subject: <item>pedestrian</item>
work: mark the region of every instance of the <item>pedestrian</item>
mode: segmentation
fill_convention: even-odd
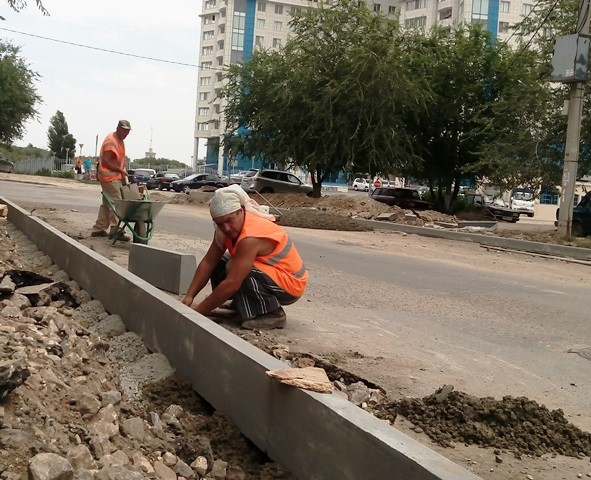
[[[83,162],[84,170],[84,178],[87,180],[91,180],[91,176],[92,162],[90,158],[86,158]]]
[[[75,165],[76,179],[79,180],[81,179],[82,169],[82,164],[81,157],[79,156],[77,156],[75,160]]]
[[[116,199],[122,199],[121,186],[127,184],[127,173],[125,169],[125,162],[126,162],[124,141],[131,129],[130,122],[126,120],[120,120],[117,125],[116,131],[108,134],[102,144],[97,166],[97,177],[101,186],[102,192],[108,196],[111,200]],[[117,231],[118,219],[103,196],[103,200],[99,208],[98,217],[91,233],[92,237],[108,237],[113,239]],[[119,234],[118,239],[122,241],[130,241],[130,236],[123,234]]]
[[[262,330],[285,327],[286,315],[281,305],[290,305],[301,297],[307,285],[308,273],[286,230],[275,223],[275,217],[267,213],[237,184],[215,190],[210,203],[210,214],[215,224],[214,237],[207,252],[198,265],[194,277],[182,302],[203,315],[210,315],[218,307],[233,309],[240,320],[242,328]],[[212,293],[198,303],[194,303],[195,297],[206,285],[211,280]],[[232,303],[223,305],[230,298]]]

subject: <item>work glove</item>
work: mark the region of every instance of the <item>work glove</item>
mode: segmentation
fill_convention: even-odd
[[[122,185],[125,186],[129,184],[130,183],[129,180],[127,173],[123,176],[122,183]]]

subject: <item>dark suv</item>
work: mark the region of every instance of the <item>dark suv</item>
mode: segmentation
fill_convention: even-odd
[[[581,200],[576,207],[573,208],[571,232],[573,236],[579,237],[583,237],[591,234],[591,192],[588,192]],[[555,226],[558,226],[559,210],[558,208],[556,211],[556,217]]]
[[[372,190],[369,195],[372,199],[380,202],[385,203],[391,206],[397,206],[404,209],[429,210],[433,209],[434,205],[432,203],[422,200],[418,190],[412,188],[392,187],[379,187]]]

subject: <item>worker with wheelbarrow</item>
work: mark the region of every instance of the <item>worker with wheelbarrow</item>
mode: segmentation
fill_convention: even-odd
[[[121,186],[128,184],[127,172],[125,168],[125,148],[124,141],[131,129],[130,122],[126,120],[119,120],[115,131],[107,135],[101,147],[97,168],[97,178],[100,182],[103,194],[103,201],[99,208],[98,217],[91,233],[91,237],[107,237],[123,241],[128,241],[132,238],[121,232],[117,232],[118,219],[113,210],[109,205],[105,197],[112,199],[122,199]]]

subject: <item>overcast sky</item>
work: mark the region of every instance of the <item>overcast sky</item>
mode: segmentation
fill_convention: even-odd
[[[197,76],[200,0],[42,0],[50,15],[46,17],[36,8],[35,0],[28,0],[29,6],[18,14],[10,10],[4,0],[0,0],[0,15],[7,19],[0,22],[0,38],[21,47],[21,55],[41,77],[37,83],[37,90],[44,103],[38,106],[39,119],[28,123],[26,135],[14,145],[25,146],[30,143],[37,147],[47,148],[47,134],[50,119],[59,109],[64,115],[71,133],[82,146],[82,155],[94,155],[97,134],[99,150],[105,135],[114,130],[118,119],[128,119],[133,129],[125,141],[127,155],[132,159],[143,158],[151,143],[156,156],[181,161],[190,165],[194,146],[195,109]],[[131,55],[154,58],[188,65],[181,65],[135,57]],[[85,45],[93,49],[53,41],[48,39]],[[97,49],[116,51],[126,55],[102,51]]]

